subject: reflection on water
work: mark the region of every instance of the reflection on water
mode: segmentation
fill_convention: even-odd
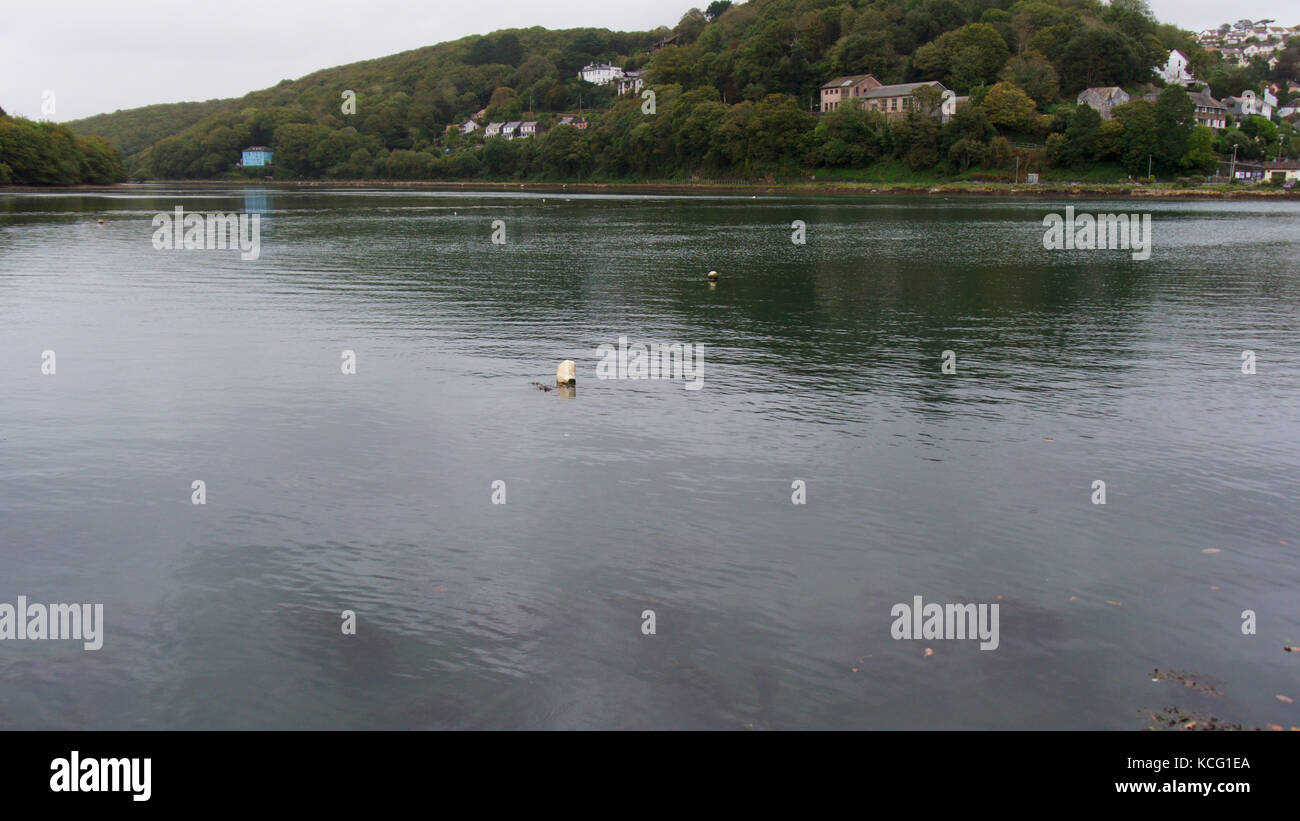
[[[0,642],[0,728],[793,727],[962,728],[1139,727],[1142,709],[1185,699],[1148,681],[1152,667],[1194,670],[1224,682],[1214,714],[1252,726],[1280,721],[1274,696],[1293,686],[1279,641],[1299,633],[1296,493],[1300,207],[1260,202],[1073,203],[1080,212],[1152,210],[1155,248],[1145,263],[1122,252],[1044,252],[1041,216],[1061,204],[1004,199],[695,197],[140,187],[0,197],[0,597],[105,603],[106,647],[93,655],[54,643]],[[241,262],[238,252],[165,252],[152,249],[150,217],[182,203],[186,210],[262,212],[261,259]],[[1000,648],[891,640],[890,606],[918,595],[935,602],[1002,602]],[[696,392],[677,380],[597,380],[598,346],[617,339],[707,346],[707,380]],[[564,358],[578,362],[578,389],[537,391]],[[1258,612],[1261,635],[1241,636],[1241,610]],[[40,353],[57,351],[58,375],[41,376]],[[341,611],[357,612],[357,635],[341,635]],[[192,480],[206,481],[207,505],[190,504]],[[1256,351],[1257,374],[1241,374],[1241,351]],[[794,219],[807,222],[807,245],[790,242]],[[1094,480],[1107,482],[1107,505],[1090,503]],[[641,634],[643,610],[656,611],[656,635]],[[807,504],[791,505],[793,480],[806,483]],[[956,353],[957,374],[942,374],[942,351]],[[507,244],[490,243],[496,219],[506,222]],[[355,351],[356,374],[343,374],[340,356]]]

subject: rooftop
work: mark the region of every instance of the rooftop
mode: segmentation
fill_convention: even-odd
[[[872,74],[861,74],[857,75],[850,75],[833,78],[822,85],[821,88],[844,87],[851,86],[868,78],[875,79]]]
[[[858,99],[902,96],[909,94],[922,87],[932,87],[945,88],[937,81],[925,81],[921,82],[885,85],[866,90]]]

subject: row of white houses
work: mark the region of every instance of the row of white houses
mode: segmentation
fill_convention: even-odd
[[[472,117],[461,124],[448,126],[447,131],[457,130],[462,134],[472,134],[482,129],[484,137],[502,137],[506,140],[536,136],[542,130],[537,121],[511,121],[489,122],[486,126],[482,126]],[[579,129],[585,129],[589,123],[585,117],[578,115],[566,115],[559,118],[558,125],[570,125]]]

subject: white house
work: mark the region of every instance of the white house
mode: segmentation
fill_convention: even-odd
[[[485,138],[490,137],[500,136],[501,130],[504,124],[503,122],[490,122],[485,129],[484,134]]]
[[[1242,49],[1242,53],[1247,61],[1257,56],[1261,56],[1266,57],[1271,55],[1281,47],[1281,43],[1266,44],[1256,43],[1252,43],[1247,45]]]
[[[1256,94],[1253,90],[1247,89],[1240,96],[1228,97],[1224,101],[1230,113],[1239,119],[1250,116],[1258,115],[1271,119],[1273,110],[1277,103],[1277,97],[1266,89],[1262,96]]]
[[[620,96],[629,92],[638,93],[643,88],[645,71],[629,71],[623,73],[623,76],[617,80],[618,88],[618,93]]]
[[[470,134],[477,130],[480,126],[474,120],[470,119],[460,125],[459,130],[461,134]]]
[[[1278,104],[1278,98],[1268,88],[1264,88],[1262,96],[1261,115],[1271,119],[1274,110]]]
[[[535,136],[538,132],[538,123],[535,121],[525,121],[520,125],[519,134],[520,137],[530,137]]]
[[[952,89],[945,89],[942,94],[940,108],[941,122],[945,124],[950,121],[955,114],[958,106],[969,102],[969,96],[958,96]]]
[[[624,77],[623,68],[608,64],[588,64],[579,73],[579,78],[597,85],[605,85]]]
[[[522,121],[512,121],[504,124],[501,129],[501,136],[508,140],[510,140],[517,136],[519,129],[522,125]]]
[[[1167,84],[1187,85],[1195,79],[1189,71],[1189,62],[1187,57],[1180,51],[1176,49],[1171,51],[1164,67],[1157,68],[1158,72]]]

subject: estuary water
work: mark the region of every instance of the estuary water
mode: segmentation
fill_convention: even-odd
[[[1300,725],[1299,670],[1300,565],[1300,203],[875,196],[693,196],[148,185],[49,193],[0,192],[0,603],[102,603],[103,648],[72,641],[0,639],[0,729],[710,728],[715,729],[1142,729],[1167,708],[1253,727]],[[1044,250],[1044,215],[1075,211],[1152,214],[1151,258],[1119,250]],[[155,250],[153,216],[176,209],[259,215],[257,259],[229,250]],[[894,638],[895,605],[923,602],[998,604],[997,649],[966,638]],[[601,379],[599,345],[703,345],[698,390],[679,379]],[[575,391],[537,390],[566,358],[578,366]]]

